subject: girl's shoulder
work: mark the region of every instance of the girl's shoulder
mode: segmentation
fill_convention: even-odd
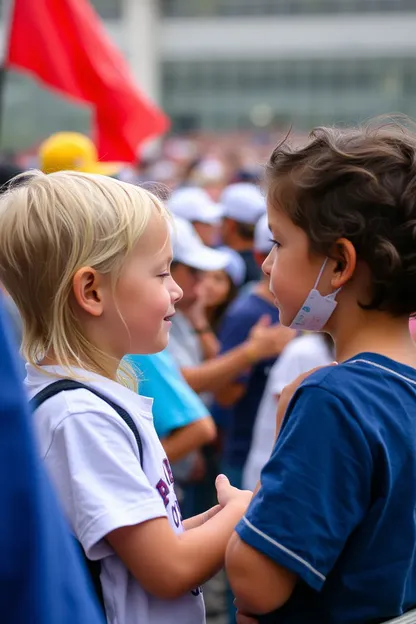
[[[82,386],[70,390],[58,391],[35,409],[34,423],[44,451],[49,446],[59,430],[67,437],[106,438],[110,429],[112,436],[120,435],[122,439],[134,440],[133,430],[120,415],[120,411],[132,419],[133,425],[139,432],[141,438],[157,437],[154,430],[152,412],[152,400],[138,395],[132,391],[118,383],[84,371],[77,380]],[[27,375],[25,383],[30,399],[34,399],[39,393],[59,380],[60,370],[40,370],[27,366]]]

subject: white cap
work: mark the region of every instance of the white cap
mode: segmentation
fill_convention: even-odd
[[[264,214],[258,221],[255,227],[254,236],[254,242],[253,246],[254,250],[260,253],[269,253],[273,247],[273,244],[271,240],[271,234],[270,230],[268,226],[268,221],[267,214]]]
[[[220,202],[223,208],[223,216],[234,220],[238,222],[255,225],[262,214],[266,213],[266,204],[265,199],[258,187],[249,183],[237,183],[229,186],[224,190],[221,196]]]
[[[196,187],[180,188],[173,192],[168,203],[168,207],[172,214],[185,219],[191,222],[197,221],[209,224],[215,224],[219,223],[222,217],[222,207],[211,200],[207,192],[200,188]]]
[[[203,243],[191,223],[186,220],[179,217],[174,217],[171,229],[171,234],[174,260],[192,268],[203,271],[220,270],[225,268],[229,260],[228,256],[224,253],[210,248]]]
[[[246,275],[246,267],[245,263],[239,253],[232,249],[226,246],[218,247],[218,250],[227,255],[228,260],[226,265],[223,270],[227,273],[236,287],[241,286],[244,282]]]

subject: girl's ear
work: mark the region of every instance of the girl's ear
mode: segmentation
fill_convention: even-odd
[[[336,264],[333,275],[331,279],[331,285],[335,290],[340,288],[346,284],[351,278],[355,270],[357,260],[355,248],[349,240],[344,238],[340,238],[336,242],[331,250],[331,259],[335,260]]]
[[[98,317],[102,315],[103,309],[102,276],[99,275],[96,270],[89,267],[83,267],[77,271],[73,279],[72,289],[76,301],[82,310],[93,316]]]

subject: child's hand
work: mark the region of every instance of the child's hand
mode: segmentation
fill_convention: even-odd
[[[225,475],[219,475],[216,479],[215,486],[216,484],[218,503],[223,507],[230,503],[240,503],[243,508],[243,512],[250,502],[252,497],[252,492],[247,490],[240,490],[232,486]]]
[[[285,347],[296,335],[296,331],[283,326],[279,324],[271,325],[271,319],[269,315],[263,315],[253,327],[250,332],[248,339],[246,343],[249,350],[250,359],[254,363],[270,357],[275,357],[281,353]]]

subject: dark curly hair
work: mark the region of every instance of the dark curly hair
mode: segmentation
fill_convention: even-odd
[[[269,204],[285,211],[296,225],[303,229],[309,237],[311,251],[329,256],[337,239],[345,237],[354,245],[358,259],[366,263],[370,270],[372,278],[371,302],[361,306],[366,309],[383,310],[395,315],[416,315],[416,125],[405,117],[387,120],[379,118],[355,130],[344,130],[320,127],[312,132],[306,145],[295,150],[290,147],[286,138],[273,152],[266,169]]]

